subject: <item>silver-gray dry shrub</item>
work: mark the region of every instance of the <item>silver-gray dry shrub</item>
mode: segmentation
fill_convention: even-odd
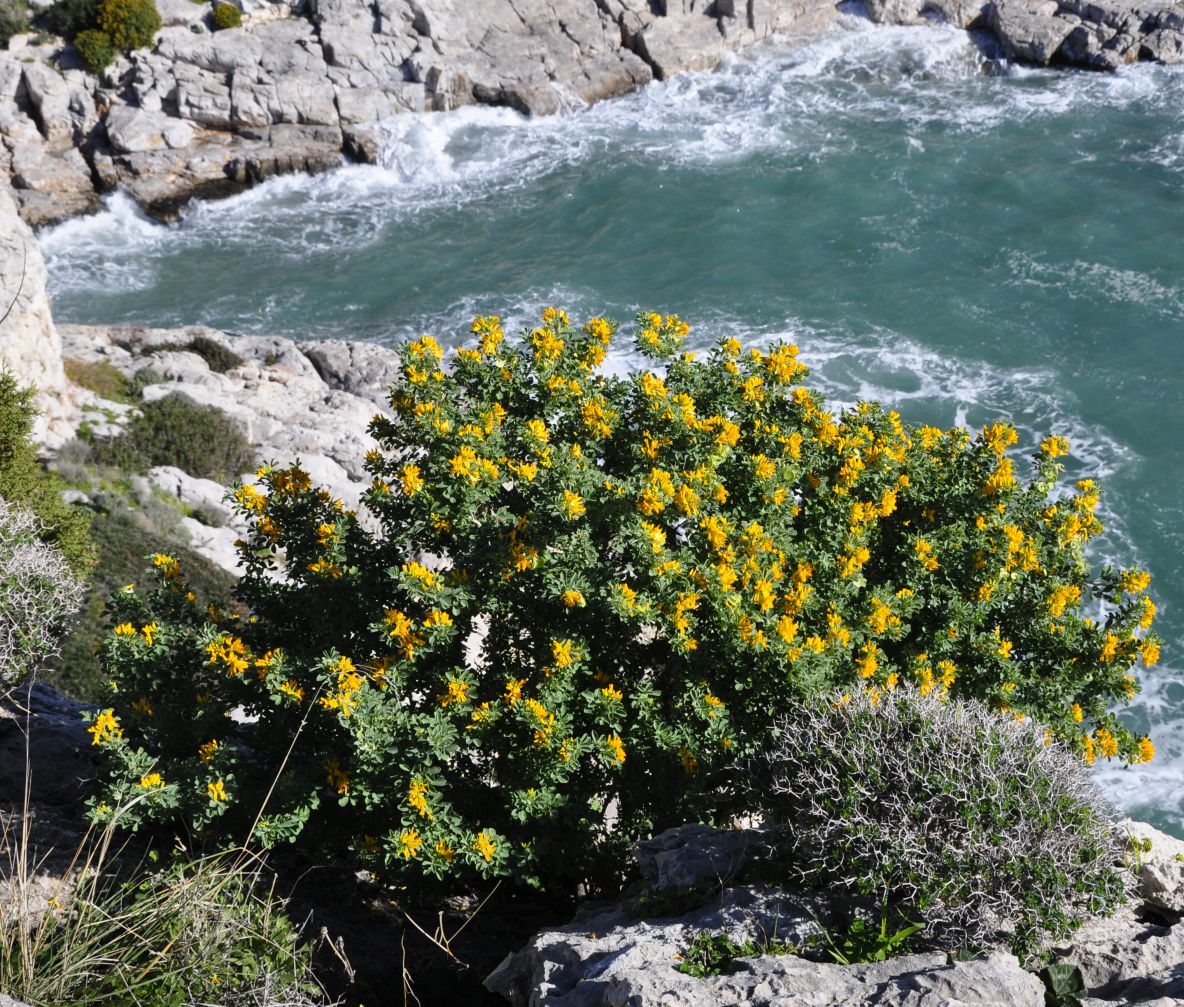
[[[41,661],[55,653],[67,621],[77,610],[81,597],[81,584],[72,574],[69,565],[58,550],[40,541],[38,519],[29,511],[0,498],[0,693],[14,686],[34,670]]]
[[[1045,940],[1061,938],[1076,929],[1087,915],[1111,911],[1124,897],[1123,846],[1108,808],[1077,756],[1051,738],[1043,726],[999,715],[977,701],[955,701],[903,687],[886,694],[833,695],[799,704],[780,724],[779,740],[767,757],[771,805],[784,820],[794,867],[806,881],[887,900],[896,912],[927,925],[926,936],[943,947],[979,946],[1003,938],[1021,958],[1031,958]]]

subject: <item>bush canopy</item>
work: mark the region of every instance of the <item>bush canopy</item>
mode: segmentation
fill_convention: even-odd
[[[1045,438],[1025,479],[1011,452],[1018,434],[1002,422],[976,432],[912,425],[870,401],[836,414],[807,386],[795,346],[778,342],[765,351],[723,338],[705,355],[681,352],[688,327],[675,316],[639,315],[634,348],[659,367],[618,377],[601,370],[618,325],[597,317],[578,327],[551,308],[520,342],[507,342],[497,317],[476,318],[470,342],[442,366],[443,350],[430,336],[406,344],[389,416],[375,418],[364,517],[347,509],[297,467],[265,467],[233,496],[247,523],[238,596],[249,618],[197,603],[173,557],[157,555],[158,590],[117,594],[103,657],[116,690],[89,729],[111,762],[112,780],[95,813],[141,796],[128,818],[183,819],[240,836],[263,806],[256,834],[270,843],[294,838],[315,820],[317,840],[351,847],[361,861],[389,874],[513,876],[553,887],[609,878],[626,843],[684,820],[726,821],[752,804],[736,783],[736,761],[764,750],[775,736],[774,716],[794,700],[843,688],[878,696],[907,681],[923,693],[977,699],[1010,718],[1036,720],[1082,758],[1150,759],[1151,741],[1132,735],[1110,708],[1138,691],[1132,665],[1158,659],[1146,573],[1109,569],[1091,574],[1083,546],[1100,531],[1097,484],[1058,485],[1065,439]]]

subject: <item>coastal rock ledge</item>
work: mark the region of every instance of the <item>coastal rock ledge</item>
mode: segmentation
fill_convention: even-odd
[[[721,830],[687,824],[639,845],[636,857],[652,905],[664,889],[675,902],[694,886],[715,895],[682,912],[639,918],[636,903],[586,910],[565,927],[539,932],[524,949],[510,954],[486,980],[485,986],[517,1007],[798,1007],[1044,1007],[1045,984],[1007,952],[995,948],[961,962],[940,951],[907,955],[879,963],[844,966],[783,954],[736,958],[725,974],[698,978],[678,971],[679,955],[699,931],[724,932],[735,942],[800,944],[818,931],[835,899],[825,893],[806,894],[755,884],[731,884],[764,846],[759,830]],[[1184,844],[1142,823],[1126,820],[1120,826],[1136,838],[1150,840],[1150,850],[1141,861],[1133,899],[1113,917],[1089,920],[1067,943],[1049,948],[1051,962],[1077,965],[1091,994],[1080,1002],[1086,1007],[1110,1007],[1137,1002],[1148,1007],[1170,1007],[1184,1003],[1184,923],[1176,906],[1184,908]]]
[[[152,47],[118,59],[99,77],[85,72],[74,49],[55,36],[16,36],[0,59],[0,180],[9,179],[25,222],[40,227],[98,209],[100,194],[122,187],[151,215],[170,220],[190,198],[228,196],[275,174],[326,171],[349,159],[376,163],[382,156],[381,122],[402,113],[450,109],[475,103],[510,107],[536,116],[626,93],[654,79],[718,66],[727,53],[774,36],[802,36],[832,23],[839,14],[836,0],[371,0],[233,0],[244,9],[243,27],[211,32],[209,5],[160,0],[165,25]],[[1123,0],[866,0],[870,19],[887,24],[945,23],[994,34],[1003,57],[1024,63],[1110,69],[1141,59],[1173,64],[1184,59],[1184,5]]]

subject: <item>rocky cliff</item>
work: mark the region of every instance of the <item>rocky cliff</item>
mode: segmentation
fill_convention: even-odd
[[[12,370],[25,384],[32,383],[38,388],[37,405],[40,411],[35,432],[36,439],[50,446],[58,446],[73,433],[74,396],[64,373],[60,340],[51,315],[50,303],[46,291],[46,269],[41,252],[31,231],[18,215],[11,190],[0,183],[0,368]]]
[[[99,194],[122,186],[150,213],[168,219],[190,198],[227,196],[277,173],[328,170],[347,158],[373,162],[381,156],[380,121],[402,113],[449,109],[474,103],[508,106],[536,116],[599,100],[683,71],[713,68],[729,52],[774,35],[798,34],[824,26],[837,16],[836,0],[395,0],[234,0],[245,9],[243,27],[211,32],[208,5],[182,0],[158,0],[165,25],[152,49],[132,52],[97,77],[82,70],[77,54],[60,39],[19,36],[0,59],[0,178],[10,177],[23,219],[37,227],[95,209]],[[1108,70],[1139,59],[1169,63],[1184,60],[1184,5],[1116,0],[867,0],[869,17],[883,23],[916,24],[936,20],[993,33],[1004,58],[1039,65],[1054,63]]]
[[[77,55],[59,39],[32,45],[31,36],[15,40],[18,50],[0,58],[0,177],[10,177],[24,218],[39,227],[95,208],[98,192],[125,187],[148,212],[167,218],[191,197],[228,195],[273,174],[329,169],[346,157],[373,161],[380,151],[374,124],[400,113],[449,109],[474,103],[508,106],[529,114],[545,114],[624,93],[657,77],[717,65],[726,52],[770,36],[824,24],[835,16],[834,0],[487,0],[244,0],[244,27],[211,33],[207,7],[184,0],[159,0],[165,25],[153,48],[119,59],[98,78],[81,70]]]

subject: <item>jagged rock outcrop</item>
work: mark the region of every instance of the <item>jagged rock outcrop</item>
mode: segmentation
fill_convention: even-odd
[[[11,190],[0,180],[0,367],[12,369],[23,385],[34,384],[38,390],[36,401],[39,411],[34,432],[37,440],[52,446],[60,444],[72,434],[75,403],[63,367],[59,337],[52,318],[46,287],[46,270],[42,254],[30,229],[20,218]]]
[[[450,109],[474,103],[508,106],[535,116],[625,93],[654,79],[717,66],[727,53],[778,34],[800,34],[823,27],[837,16],[837,0],[433,0],[239,0],[245,11],[243,27],[213,33],[189,0],[163,0],[164,26],[153,48],[121,57],[98,78],[83,71],[74,52],[60,40],[35,45],[22,38],[19,57],[0,55],[0,177],[10,177],[23,218],[36,227],[95,209],[99,192],[122,187],[153,215],[170,218],[191,198],[230,195],[275,174],[327,171],[349,158],[376,161],[383,155],[378,122],[403,113]],[[1107,70],[1134,60],[1184,61],[1184,5],[1123,0],[867,0],[871,19],[891,24],[919,24],[934,19],[993,32],[1005,58],[1038,65],[1059,63]]]
[[[773,942],[806,948],[839,904],[825,893],[803,893],[757,885],[728,883],[768,849],[770,835],[761,830],[722,830],[687,824],[639,845],[634,855],[648,886],[646,898],[581,913],[567,926],[540,931],[526,947],[508,956],[485,983],[517,1007],[714,1007],[719,1004],[773,1007],[798,1003],[892,1007],[948,1007],[952,1004],[1037,1007],[1045,1003],[1043,983],[1008,953],[995,949],[971,961],[954,961],[942,952],[907,955],[880,964],[844,966],[783,954],[736,958],[727,974],[697,979],[678,970],[679,956],[699,931],[724,932],[738,945],[749,939],[763,947]],[[1151,847],[1129,865],[1141,880],[1137,899],[1112,917],[1091,919],[1068,941],[1049,950],[1053,961],[1078,965],[1090,991],[1087,1007],[1143,1002],[1169,1007],[1184,995],[1184,924],[1178,911],[1164,908],[1184,901],[1184,844],[1138,822],[1121,823],[1134,836],[1151,838]],[[639,918],[643,908],[657,909]]]
[[[87,363],[106,361],[129,378],[148,368],[163,380],[144,387],[142,396],[148,402],[173,394],[184,394],[196,403],[221,409],[241,428],[261,459],[286,464],[298,459],[316,483],[326,488],[352,509],[357,509],[370,481],[364,470],[365,455],[375,444],[365,431],[376,413],[388,411],[385,390],[394,377],[399,359],[394,350],[374,344],[323,341],[300,343],[284,338],[236,336],[199,326],[178,330],[159,330],[140,327],[61,326],[64,357]],[[194,479],[177,470],[161,467],[149,472],[149,482],[191,508],[203,511],[204,522],[187,516],[182,522],[195,550],[232,573],[238,572],[234,542],[242,532],[221,507],[222,488],[207,480]],[[230,349],[244,362],[223,372],[214,370],[203,356],[185,348],[200,336]],[[100,416],[109,404],[100,402],[93,407]]]
[[[867,0],[867,13],[876,22],[894,24],[922,24],[935,18],[959,28],[984,28],[997,39],[1004,58],[1037,66],[1064,65],[1103,70],[1142,60],[1170,64],[1184,61],[1184,3],[1141,3],[1136,0],[931,0]]]
[[[170,218],[189,198],[227,196],[275,174],[324,171],[341,163],[343,156],[374,160],[381,154],[374,124],[402,113],[449,109],[473,103],[504,105],[535,116],[625,93],[657,77],[716,66],[727,52],[775,34],[812,29],[836,17],[835,0],[498,0],[279,0],[244,0],[244,27],[210,33],[188,0],[168,1],[155,47],[119,59],[98,78],[77,68],[77,56],[60,41],[22,45],[20,60],[0,54],[0,172],[11,176],[25,220],[39,227],[96,208],[98,191],[124,187],[150,214]]]

